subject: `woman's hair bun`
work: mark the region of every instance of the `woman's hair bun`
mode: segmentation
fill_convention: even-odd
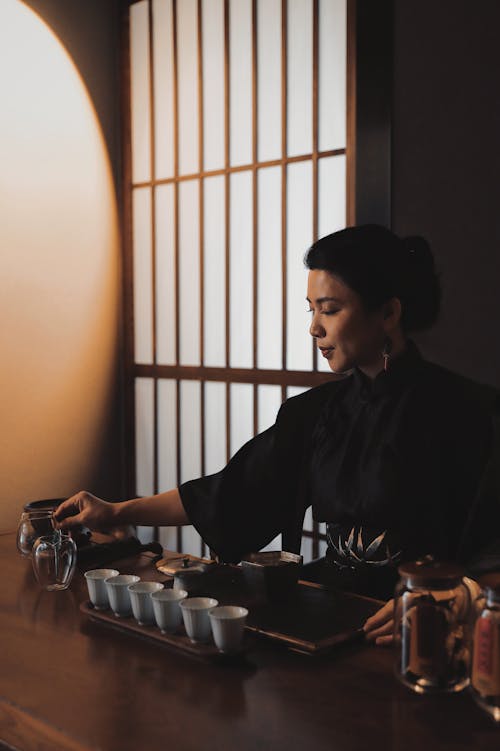
[[[441,284],[435,269],[434,258],[429,244],[422,236],[409,236],[400,240],[407,255],[407,278],[404,298],[402,322],[403,328],[409,331],[415,331],[428,329],[434,324],[439,314],[441,299]]]
[[[420,264],[428,269],[434,270],[434,260],[429,243],[421,236],[411,236],[401,239],[402,244],[409,254],[411,259]]]

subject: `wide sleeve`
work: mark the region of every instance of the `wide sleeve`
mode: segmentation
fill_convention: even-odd
[[[305,510],[309,503],[307,488],[311,428],[323,399],[323,390],[319,387],[304,394],[291,398],[281,406],[274,425],[245,444],[231,459],[225,468],[218,473],[182,484],[179,490],[187,516],[208,546],[225,562],[238,562],[244,554],[264,548],[276,535],[283,533],[283,548],[296,553],[300,550],[302,526]]]
[[[281,406],[274,425],[249,441],[234,455],[224,469],[215,474],[181,484],[179,491],[187,516],[205,542],[225,562],[237,562],[248,552],[260,550],[281,533],[283,549],[293,552],[300,552],[304,514],[311,502],[309,485],[311,453],[311,439],[318,417],[332,395],[336,394],[341,382],[332,382],[317,387],[289,399]]]
[[[276,425],[251,439],[239,450],[224,469],[215,474],[184,483],[178,488],[187,516],[207,545],[225,561],[238,561],[245,552],[259,549],[271,541],[281,530],[287,515],[287,500],[279,484],[279,469],[276,448]]]

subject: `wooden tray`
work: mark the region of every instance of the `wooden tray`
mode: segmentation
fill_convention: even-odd
[[[124,618],[115,616],[111,610],[96,610],[90,601],[81,602],[80,611],[94,621],[109,627],[147,639],[161,645],[175,649],[191,656],[205,660],[225,662],[240,658],[249,650],[248,638],[244,640],[242,647],[237,653],[230,654],[221,653],[213,643],[206,644],[192,642],[186,634],[184,628],[181,623],[179,633],[171,634],[167,633],[163,634],[157,626],[139,625],[133,616]]]
[[[241,573],[236,567],[227,567],[217,570],[214,565],[213,574],[207,581],[207,591],[199,594],[216,597],[221,604],[241,605],[250,609],[245,631],[266,637],[295,651],[310,655],[321,655],[341,644],[364,640],[362,626],[365,620],[379,609],[383,603],[377,600],[348,593],[328,591],[320,585],[300,580],[293,595],[279,601],[263,602],[252,600],[244,588]],[[81,604],[81,611],[94,620],[115,628],[132,633],[203,659],[228,658],[219,652],[213,644],[192,643],[183,630],[178,634],[164,634],[155,626],[139,626],[132,616],[128,618],[118,618],[110,611],[96,611],[89,601]]]

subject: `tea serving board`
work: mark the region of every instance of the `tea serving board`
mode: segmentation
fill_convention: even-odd
[[[133,616],[127,617],[116,617],[112,610],[96,610],[90,601],[86,601],[80,604],[80,611],[94,621],[109,627],[147,639],[163,646],[170,647],[194,657],[212,661],[221,661],[237,657],[249,649],[245,640],[241,649],[233,655],[221,653],[213,643],[206,643],[192,642],[187,635],[182,625],[177,633],[162,633],[156,625],[139,625]]]

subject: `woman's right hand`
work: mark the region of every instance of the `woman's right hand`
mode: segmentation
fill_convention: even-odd
[[[393,642],[394,618],[394,599],[391,599],[372,616],[367,619],[363,627],[365,634],[366,641],[372,642],[379,646],[390,646]]]
[[[85,491],[82,491],[62,502],[57,508],[54,513],[55,520],[59,529],[68,529],[79,525],[83,525],[94,531],[105,531],[111,527],[116,523],[115,518],[117,509],[116,504],[107,502]]]

